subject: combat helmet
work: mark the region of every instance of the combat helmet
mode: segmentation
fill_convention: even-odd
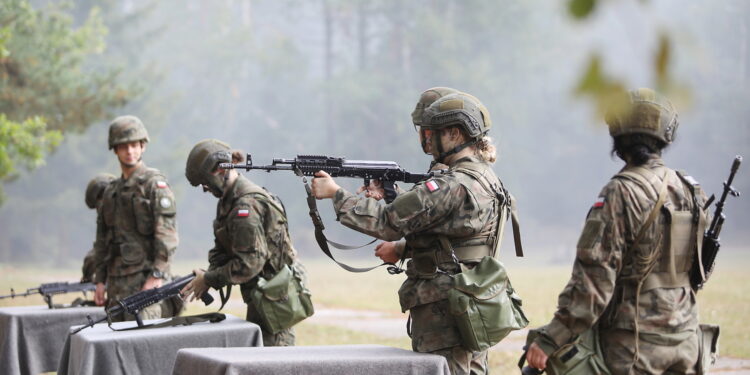
[[[471,139],[479,139],[486,135],[491,126],[491,122],[489,112],[483,104],[474,96],[461,92],[447,95],[438,99],[426,108],[423,113],[421,127],[429,129],[441,129],[453,126],[460,126]]]
[[[88,184],[85,193],[85,202],[87,206],[91,209],[95,209],[98,200],[106,188],[110,183],[116,179],[116,176],[106,173],[100,173],[95,176]]]
[[[414,126],[417,127],[421,125],[422,121],[422,117],[424,110],[438,99],[444,96],[461,92],[455,89],[446,87],[433,87],[422,92],[418,101],[411,115]]]
[[[667,144],[673,141],[675,132],[679,124],[677,112],[671,102],[650,88],[640,88],[628,92],[628,99],[625,105],[615,106],[608,111],[605,117],[605,121],[608,125],[610,135],[614,138],[622,135],[633,134],[643,134],[651,136]]]
[[[149,137],[146,129],[142,122],[138,117],[130,115],[120,116],[112,121],[109,127],[109,137],[108,141],[109,145],[109,149],[113,149],[117,145],[130,142],[141,141],[149,142]]]
[[[187,160],[185,174],[190,184],[194,186],[205,185],[214,196],[221,197],[223,194],[222,188],[223,182],[222,178],[213,174],[219,163],[227,163],[231,162],[231,153],[229,145],[221,141],[214,139],[206,139],[197,143],[190,152]]]
[[[438,131],[433,131],[432,142],[435,147],[432,151],[436,161],[443,162],[444,158],[460,151],[467,147],[475,144],[485,136],[491,127],[489,112],[483,104],[475,97],[467,93],[459,92],[441,97],[427,107],[424,111],[420,127],[424,129],[439,130],[455,126],[460,127],[469,138],[468,141],[449,150],[445,151]]]

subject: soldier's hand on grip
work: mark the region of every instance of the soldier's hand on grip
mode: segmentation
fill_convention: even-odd
[[[340,188],[329,174],[322,170],[315,173],[315,178],[313,178],[311,186],[313,196],[317,199],[323,199],[332,198],[335,194]]]

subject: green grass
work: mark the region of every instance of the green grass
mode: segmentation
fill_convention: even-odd
[[[328,260],[306,260],[314,303],[318,309],[329,308],[359,310],[374,310],[396,319],[406,319],[406,315],[401,313],[398,303],[397,291],[405,275],[389,275],[383,268],[364,274],[354,274],[343,270]],[[750,316],[750,272],[746,271],[747,261],[738,261],[731,264],[720,264],[706,288],[698,294],[701,322],[721,325],[720,355],[738,358],[750,358],[750,324],[745,323],[744,318]],[[569,278],[571,266],[543,266],[539,267],[517,266],[509,270],[514,286],[523,298],[525,311],[533,327],[546,324],[554,313],[558,295]],[[296,327],[298,345],[378,344],[410,349],[410,341],[404,332],[402,337],[394,338],[344,328],[327,323],[323,324],[304,321]],[[63,281],[75,281],[80,275],[77,269],[42,269],[29,266],[19,266],[0,264],[0,294],[7,294],[11,285],[19,292],[44,282]],[[517,371],[515,366],[521,351],[491,351],[489,357],[492,373],[512,373]],[[230,302],[223,311],[244,318],[245,310],[238,288],[235,288]],[[32,296],[24,299],[0,300],[0,306],[43,304],[41,296]],[[194,268],[207,266],[199,261],[177,263],[173,267],[175,274],[185,274]],[[206,307],[196,302],[188,304],[187,315],[213,311],[218,307],[218,299],[212,306]],[[56,303],[70,302],[81,294],[57,297]]]

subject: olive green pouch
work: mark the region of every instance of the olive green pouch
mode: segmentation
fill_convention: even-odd
[[[261,317],[264,328],[274,334],[291,327],[297,323],[312,315],[314,311],[310,292],[305,286],[301,275],[288,265],[284,265],[274,277],[268,280],[259,278],[256,288],[251,292],[253,305]]]
[[[461,337],[463,348],[472,351],[483,351],[496,344],[512,331],[527,327],[528,321],[521,308],[522,301],[512,288],[504,266],[496,259],[490,256],[485,256],[476,266],[470,269],[462,264],[462,272],[454,276],[454,288],[450,290],[448,298],[451,313],[455,318]]]
[[[720,330],[718,325],[699,324],[699,329],[700,345],[699,349],[700,353],[697,371],[698,375],[708,374],[711,366],[715,363],[718,353],[718,342]]]
[[[580,335],[574,342],[564,345],[549,356],[546,369],[547,373],[551,375],[609,375],[610,373],[604,361],[599,342],[598,330],[595,326]]]

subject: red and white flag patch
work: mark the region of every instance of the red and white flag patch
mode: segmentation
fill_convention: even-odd
[[[593,203],[593,208],[600,208],[604,207],[605,203],[605,198],[603,197],[598,197],[594,204]]]
[[[157,181],[156,186],[159,188],[166,188],[168,186],[166,182],[164,181]]]
[[[436,181],[432,180],[430,180],[425,183],[425,184],[429,191],[432,192],[439,190],[440,188]]]
[[[249,215],[249,210],[245,209],[241,209],[237,211],[237,217],[248,217]]]

